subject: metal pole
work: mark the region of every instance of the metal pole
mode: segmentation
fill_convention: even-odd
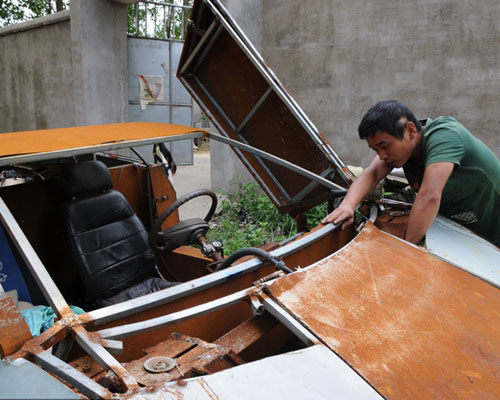
[[[340,189],[344,190],[345,188],[307,170],[276,156],[232,139],[230,139],[214,133],[209,133],[209,138],[228,144],[231,146],[236,147],[253,154],[273,162],[316,182],[330,189]]]
[[[96,332],[103,338],[109,338],[114,339],[123,338],[139,334],[166,326],[171,325],[202,315],[230,306],[239,302],[246,297],[251,288],[248,288],[224,297],[196,306],[170,314],[148,320],[121,326],[106,329]]]

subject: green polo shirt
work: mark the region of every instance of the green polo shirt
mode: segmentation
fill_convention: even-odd
[[[500,163],[496,156],[486,145],[476,138],[463,126],[452,117],[439,117],[434,120],[427,119],[425,126],[422,143],[424,154],[424,165],[416,165],[415,160],[410,160],[403,168],[411,186],[416,188],[421,184],[425,167],[435,162],[454,162],[455,167],[444,188],[439,213],[452,219],[497,245],[500,246]]]

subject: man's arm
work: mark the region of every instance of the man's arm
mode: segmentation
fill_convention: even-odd
[[[322,220],[322,224],[332,223],[337,224],[343,221],[342,229],[354,222],[354,209],[368,194],[372,192],[380,180],[387,176],[392,169],[380,159],[377,155],[372,162],[354,182],[351,186],[346,196],[340,205],[331,213]]]
[[[415,244],[419,243],[424,236],[431,225],[439,210],[442,193],[446,183],[454,168],[455,164],[451,162],[437,162],[427,166],[425,169],[423,180],[417,195],[410,214],[405,240]]]

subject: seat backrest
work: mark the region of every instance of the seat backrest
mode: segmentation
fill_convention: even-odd
[[[110,190],[113,184],[110,172],[101,161],[87,161],[65,166],[62,176],[63,189],[69,199],[64,208],[65,220],[75,261],[86,290],[86,300],[90,303],[113,295],[148,277],[156,276],[154,253],[149,246],[147,233],[143,225],[123,195],[119,191]]]

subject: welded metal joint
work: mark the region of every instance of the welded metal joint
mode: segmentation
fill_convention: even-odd
[[[249,301],[253,315],[262,315],[264,312],[264,308],[259,298],[256,294],[250,294],[249,297]]]

